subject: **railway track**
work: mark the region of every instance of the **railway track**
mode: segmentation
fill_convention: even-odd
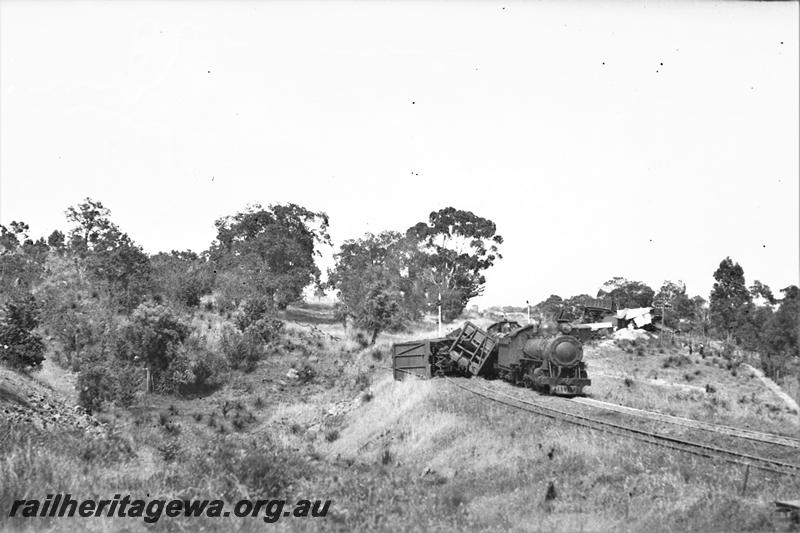
[[[445,380],[454,386],[470,393],[509,407],[601,431],[624,436],[659,446],[684,452],[703,457],[719,459],[730,463],[788,476],[800,477],[800,465],[694,441],[663,433],[635,427],[560,408],[549,401],[545,401],[540,398],[534,401],[501,391],[470,379],[478,387],[465,385],[461,380],[445,377]]]
[[[694,429],[698,429],[753,441],[800,449],[800,439],[788,436],[767,433],[706,422],[625,406],[588,398],[574,398],[570,401],[598,408],[631,415],[651,420],[673,424]]]

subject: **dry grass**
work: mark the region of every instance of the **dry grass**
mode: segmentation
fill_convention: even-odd
[[[11,500],[66,490],[83,498],[126,493],[164,497],[235,499],[263,495],[333,499],[331,515],[323,521],[284,519],[277,526],[285,530],[390,531],[686,531],[759,531],[785,528],[772,511],[772,499],[800,494],[800,484],[751,472],[747,493],[741,496],[742,471],[738,468],[555,422],[485,402],[440,380],[394,382],[388,371],[392,341],[436,336],[435,324],[423,323],[404,333],[381,335],[375,346],[366,347],[318,308],[294,310],[284,336],[251,374],[233,373],[228,384],[206,396],[188,399],[150,395],[142,405],[106,414],[115,436],[101,441],[88,441],[77,433],[54,434],[21,427],[0,427],[0,509],[9,509]],[[760,415],[755,403],[739,404],[736,394],[753,393],[763,404],[769,397],[756,381],[721,368],[673,359],[665,369],[664,362],[678,354],[648,349],[642,356],[615,349],[587,350],[596,397],[625,404],[718,421],[747,422]],[[13,520],[0,514],[0,530],[90,531],[149,530],[263,531],[264,522],[238,519],[164,519],[151,528],[137,519]],[[204,340],[210,347],[226,319],[198,312],[192,320],[205,327]],[[762,406],[762,424],[775,432],[787,415]],[[307,381],[287,379],[287,370],[311,366],[315,376]],[[707,380],[716,384],[719,392],[709,396],[702,386]],[[700,368],[702,374],[689,384],[683,376]],[[235,428],[236,415],[247,423]],[[649,372],[658,372],[660,382],[654,382]]]
[[[484,402],[440,381],[409,380],[397,383],[385,378],[375,388],[375,399],[351,412],[338,440],[323,447],[329,456],[376,468],[387,454],[392,458],[392,470],[410,472],[436,487],[436,504],[420,501],[396,516],[393,522],[385,524],[387,530],[407,524],[406,519],[426,528],[555,531],[684,531],[688,528],[728,531],[771,529],[780,526],[771,511],[771,499],[798,491],[799,485],[752,473],[747,494],[741,497],[742,471],[736,468],[628,440],[587,431]],[[366,524],[372,511],[359,507],[362,524]],[[557,496],[548,501],[546,494],[552,482]]]
[[[800,418],[789,410],[782,401],[755,376],[743,368],[729,367],[727,360],[716,357],[703,358],[674,346],[659,346],[656,341],[621,348],[606,341],[585,350],[589,373],[593,383],[589,393],[593,398],[638,408],[657,411],[677,416],[789,435],[800,436]]]

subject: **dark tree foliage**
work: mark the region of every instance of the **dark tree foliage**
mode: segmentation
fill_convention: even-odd
[[[77,260],[82,260],[93,279],[105,285],[107,295],[114,306],[125,312],[130,312],[143,301],[152,288],[151,267],[148,256],[123,232],[109,219],[110,212],[101,202],[86,198],[84,202],[67,210],[67,219],[75,224],[70,233],[70,250]]]
[[[598,291],[597,298],[610,298],[616,302],[618,308],[632,308],[647,307],[651,306],[655,295],[654,290],[644,283],[637,281],[630,281],[622,277],[615,277],[603,284],[603,285]]]
[[[123,358],[131,361],[144,362],[155,375],[167,369],[172,361],[176,356],[181,345],[189,333],[189,328],[166,306],[146,303],[140,305],[131,315],[130,322],[121,329],[116,353]]]
[[[47,239],[47,243],[49,247],[53,249],[58,251],[62,251],[65,245],[65,237],[64,233],[58,230],[54,230]]]
[[[17,293],[5,304],[0,312],[0,361],[12,368],[21,369],[28,367],[39,367],[44,359],[44,344],[42,340],[34,331],[39,323],[39,306],[33,295],[26,293]]]
[[[777,311],[766,321],[763,329],[761,354],[763,367],[766,373],[774,378],[779,374],[786,374],[787,369],[797,368],[800,361],[800,348],[797,341],[800,336],[800,289],[793,285],[782,289],[784,296]]]
[[[753,351],[760,351],[765,340],[765,328],[774,314],[772,310],[769,306],[757,306],[752,303],[748,303],[741,308],[737,315],[733,339],[745,349]]]
[[[11,223],[12,230],[3,225],[0,225],[0,253],[7,253],[14,252],[20,245],[20,241],[17,232],[14,231],[16,222]]]
[[[187,250],[183,252],[173,251],[169,253],[160,253],[151,257],[152,276],[155,293],[163,295],[174,304],[187,307],[197,307],[203,295],[208,294],[212,291],[214,283],[214,276],[210,265],[193,252]]]
[[[363,238],[345,241],[335,256],[336,263],[334,268],[328,272],[328,285],[337,291],[338,301],[337,313],[344,320],[351,319],[358,328],[370,332],[372,344],[380,331],[399,329],[406,314],[404,308],[404,297],[401,287],[405,285],[410,287],[408,277],[403,273],[406,271],[405,256],[402,244],[404,239],[402,235],[396,232],[384,232],[378,235],[366,234]]]
[[[55,361],[65,366],[71,366],[73,370],[79,371],[84,352],[107,336],[107,326],[112,313],[109,312],[107,300],[101,297],[101,291],[97,290],[93,281],[76,269],[72,259],[58,255],[49,259],[47,266],[47,275],[37,287],[37,298],[41,304],[41,319],[43,330],[55,343],[53,347],[56,354]]]
[[[25,222],[13,221],[10,225],[10,229],[0,225],[0,295],[22,290],[28,290],[41,280],[44,273],[49,247],[42,238],[35,241],[29,239],[27,234],[29,227]]]
[[[114,226],[110,219],[110,210],[104,207],[102,203],[87,197],[82,203],[67,209],[66,214],[67,220],[73,223],[74,227],[69,233],[69,244],[73,252],[82,256],[88,254],[107,231],[111,230]]]
[[[238,328],[243,331],[258,321],[269,317],[273,310],[270,303],[266,298],[255,296],[243,302],[240,308],[234,316],[234,321]]]
[[[696,321],[693,326],[696,331],[705,335],[707,335],[710,326],[708,318],[708,310],[707,301],[702,297],[698,295],[693,297],[691,300],[696,316]]]
[[[23,255],[28,258],[40,267],[43,266],[47,258],[50,247],[43,238],[40,238],[35,241],[29,239],[24,242],[21,248]]]
[[[740,323],[740,315],[743,309],[753,301],[746,286],[743,269],[738,263],[734,263],[730,257],[726,257],[720,264],[714,275],[715,282],[710,295],[709,314],[710,323],[715,330],[731,339],[735,330]]]
[[[553,320],[560,312],[564,304],[564,300],[558,295],[550,295],[549,297],[533,306],[533,312],[548,320]]]
[[[749,288],[750,295],[754,299],[760,297],[764,299],[765,301],[771,305],[778,303],[772,292],[769,286],[763,283],[756,279]]]
[[[225,283],[234,285],[240,292],[234,292],[235,299],[241,300],[250,295],[257,294],[266,296],[272,304],[281,309],[301,298],[303,289],[313,282],[319,283],[320,272],[315,263],[315,256],[319,255],[317,244],[330,244],[327,215],[311,211],[295,204],[273,205],[266,209],[257,204],[235,215],[222,218],[216,221],[217,237],[209,252],[210,257]]]
[[[256,367],[258,362],[265,357],[265,347],[264,342],[257,328],[250,326],[243,332],[227,325],[222,330],[220,340],[220,346],[223,353],[226,357],[232,368],[238,369],[247,372],[252,372]]]
[[[675,282],[666,280],[654,298],[653,306],[659,306],[666,303],[664,323],[668,327],[685,331],[702,331],[703,308],[704,300],[696,301],[688,296],[685,285],[681,280]]]
[[[76,387],[79,392],[78,401],[90,414],[99,411],[104,403],[113,401],[118,396],[120,387],[118,375],[106,366],[99,364],[95,364],[79,373]]]
[[[496,259],[502,258],[497,248],[504,239],[496,233],[496,224],[471,212],[449,207],[430,213],[428,222],[421,222],[407,230],[406,236],[416,243],[420,253],[416,258],[412,275],[426,282],[428,309],[433,310],[441,297],[444,318],[449,321],[455,319],[463,310],[471,298],[482,294],[485,282],[483,271],[491,267]]]
[[[371,332],[369,344],[374,344],[379,333],[383,330],[395,330],[402,326],[402,301],[400,295],[395,291],[387,290],[387,287],[380,283],[370,282],[367,286],[363,310],[356,323],[364,330]]]
[[[140,247],[134,244],[126,234],[114,231],[106,234],[106,239],[101,240],[102,247],[96,247],[93,254],[89,256],[89,268],[93,276],[106,283],[109,299],[118,306],[120,310],[129,312],[135,308],[146,298],[152,287],[151,276],[151,266],[147,256]]]

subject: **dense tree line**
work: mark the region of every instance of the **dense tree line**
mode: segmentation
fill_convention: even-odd
[[[217,238],[202,255],[187,250],[149,255],[112,221],[110,210],[100,202],[89,198],[67,209],[68,232],[53,231],[47,239],[31,240],[27,223],[16,221],[0,228],[0,362],[22,370],[38,368],[46,354],[77,372],[81,402],[89,409],[98,409],[104,402],[113,401],[124,404],[133,401],[134,392],[143,390],[145,375],[152,377],[150,386],[167,393],[217,386],[231,368],[249,372],[266,352],[266,345],[277,340],[283,325],[271,314],[302,297],[302,290],[312,282],[319,283],[320,272],[314,261],[320,244],[329,242],[326,216],[295,205],[253,206],[216,222]],[[205,302],[206,309],[220,308],[237,326],[223,328],[221,339],[211,342],[190,324],[204,297],[216,291],[219,297]]]
[[[319,291],[334,287],[340,296],[339,315],[375,338],[380,331],[398,328],[441,304],[447,321],[457,317],[471,298],[481,293],[485,280],[482,273],[500,257],[497,248],[502,241],[491,221],[453,208],[442,209],[404,232],[389,232],[344,242],[328,280],[324,284],[316,261],[322,247],[330,245],[327,214],[292,204],[249,207],[215,221],[216,237],[205,252],[173,251],[149,255],[111,219],[111,211],[98,200],[88,198],[66,210],[67,231],[54,230],[46,239],[31,240],[27,223],[15,221],[0,230],[0,360],[18,369],[35,369],[46,355],[77,372],[81,401],[88,409],[98,409],[106,402],[129,403],[143,387],[146,367],[155,388],[168,393],[217,385],[230,370],[251,371],[266,354],[268,344],[279,341],[283,327],[275,313],[302,299],[304,290],[313,285]],[[219,312],[228,319],[212,344],[191,324],[198,309]]]
[[[167,392],[215,385],[230,368],[249,372],[281,334],[282,326],[275,313],[300,300],[308,286],[336,291],[338,318],[367,333],[366,342],[374,342],[379,332],[397,329],[440,308],[445,322],[459,318],[470,300],[483,292],[486,271],[500,258],[502,240],[493,221],[450,206],[431,213],[427,219],[401,231],[390,230],[343,241],[324,283],[316,260],[322,247],[331,245],[328,215],[293,204],[263,206],[256,204],[216,221],[216,238],[202,254],[187,250],[149,255],[112,221],[110,211],[100,202],[89,198],[66,210],[67,231],[54,230],[47,238],[31,239],[29,226],[18,220],[0,228],[0,361],[16,368],[37,368],[49,349],[60,362],[79,372],[83,402],[92,409],[109,400],[129,401],[140,378],[119,379],[119,375],[140,376],[145,365],[150,370],[155,386]],[[689,295],[683,282],[666,280],[657,291],[642,282],[615,276],[600,287],[595,297],[612,300],[618,308],[664,305],[664,324],[677,330],[718,337],[729,345],[760,353],[765,372],[774,377],[798,374],[798,288],[794,285],[781,289],[779,297],[757,279],[747,286],[743,268],[728,257],[718,265],[709,299]],[[213,348],[189,325],[197,308],[221,312],[230,319]],[[565,311],[578,309],[591,296],[585,294],[564,298],[554,294],[531,307],[536,315],[552,318]]]

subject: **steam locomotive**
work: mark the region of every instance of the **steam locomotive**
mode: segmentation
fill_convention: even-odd
[[[584,388],[591,385],[583,358],[583,345],[578,337],[571,334],[573,328],[569,323],[521,325],[515,321],[503,320],[494,323],[485,330],[470,322],[446,337],[399,343],[394,344],[392,349],[394,374],[395,379],[402,379],[408,375],[415,374],[423,377],[444,376],[480,376],[503,379],[515,384],[535,389],[547,394],[571,396],[582,394]]]

